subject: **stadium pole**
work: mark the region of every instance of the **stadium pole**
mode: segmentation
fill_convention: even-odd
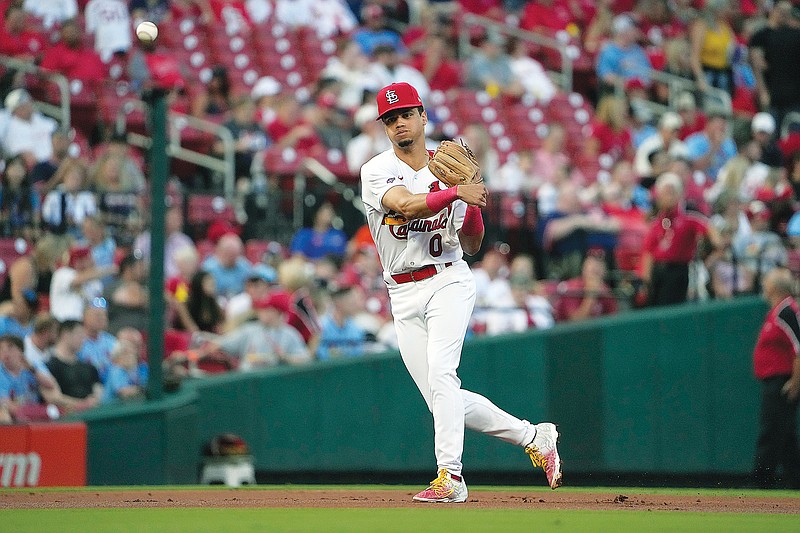
[[[162,367],[164,344],[164,319],[165,315],[164,282],[165,215],[166,209],[166,184],[168,171],[166,123],[167,117],[166,91],[160,88],[154,88],[142,96],[149,105],[149,122],[151,142],[149,153],[151,199],[150,204],[151,208],[149,286],[149,304],[150,308],[147,343],[149,374],[147,397],[152,400],[157,400],[163,397],[163,376]]]

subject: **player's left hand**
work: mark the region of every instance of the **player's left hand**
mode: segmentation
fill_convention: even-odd
[[[786,382],[782,388],[782,393],[786,396],[788,400],[793,401],[797,399],[800,394],[800,384],[795,380],[791,379]]]

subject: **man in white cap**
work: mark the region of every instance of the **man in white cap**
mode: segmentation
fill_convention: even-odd
[[[753,138],[759,145],[761,149],[761,155],[760,162],[772,167],[777,168],[781,167],[783,163],[783,154],[774,139],[776,124],[775,120],[771,114],[764,112],[760,112],[753,116],[751,123],[751,130]]]
[[[653,168],[652,159],[658,152],[665,152],[672,157],[686,157],[688,153],[686,145],[678,139],[678,132],[684,123],[676,112],[665,112],[658,122],[658,133],[644,140],[636,152],[634,162],[634,169],[639,177],[649,177],[657,175],[667,169]]]
[[[25,89],[19,88],[11,91],[6,97],[4,103],[8,115],[8,119],[0,137],[0,151],[9,156],[22,155],[30,168],[36,163],[48,160],[52,155],[52,145],[51,136],[57,130],[57,125],[54,120],[44,116],[34,110],[32,97]]]
[[[256,120],[261,124],[265,126],[273,122],[276,116],[275,107],[276,96],[280,94],[282,88],[280,83],[274,78],[270,76],[263,76],[254,85],[251,91],[251,97],[256,106]]]

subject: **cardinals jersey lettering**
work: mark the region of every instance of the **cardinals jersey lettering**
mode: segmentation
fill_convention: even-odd
[[[457,200],[441,211],[428,218],[408,221],[401,215],[390,210],[381,203],[384,195],[391,187],[403,186],[413,194],[435,192],[441,185],[427,167],[416,171],[398,158],[392,148],[375,156],[361,168],[362,197],[369,227],[377,248],[385,274],[394,274],[417,269],[427,265],[458,261],[464,256],[457,234],[462,225],[467,205],[462,200]]]

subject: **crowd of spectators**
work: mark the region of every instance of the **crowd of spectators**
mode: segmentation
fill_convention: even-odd
[[[26,60],[88,86],[121,76],[138,89],[160,84],[171,91],[170,106],[226,126],[235,137],[236,194],[277,193],[280,181],[266,157],[267,151],[340,154],[350,175],[389,144],[375,116],[374,93],[393,80],[413,83],[425,102],[446,101],[468,90],[491,101],[548,103],[569,101],[545,71],[539,54],[526,42],[493,30],[472,37],[473,51],[460,57],[456,41],[460,13],[468,12],[575,43],[591,61],[591,79],[583,95],[592,111],[583,129],[587,141],[576,148],[570,128],[554,120],[539,125],[536,148],[503,150],[481,121],[455,132],[476,150],[493,203],[515,210],[520,198],[532,206],[521,244],[494,243],[503,223],[487,219],[487,243],[473,266],[479,291],[469,335],[508,333],[616,313],[629,308],[757,293],[766,274],[777,265],[800,266],[800,144],[791,124],[800,110],[800,9],[787,2],[708,0],[520,1],[506,0],[412,3],[390,0],[64,0],[60,2],[1,0],[0,55]],[[23,75],[6,68],[0,78],[0,152],[4,158],[0,186],[0,238],[22,249],[7,266],[0,294],[0,422],[51,418],[107,402],[142,397],[148,383],[144,335],[150,315],[147,286],[150,253],[148,174],[142,155],[128,144],[125,130],[66,131],[36,108],[36,90]],[[183,374],[218,368],[252,371],[283,364],[299,365],[381,351],[397,346],[382,271],[368,229],[343,225],[341,197],[328,194],[312,206],[307,226],[271,244],[233,223],[193,226],[185,221],[187,195],[171,195],[166,218],[165,278],[167,371]],[[318,39],[332,39],[336,52],[301,91],[268,73],[246,85],[232,75],[232,64],[218,64],[199,80],[170,51],[171,35],[160,36],[164,44],[133,43],[132,27],[143,19],[174,28],[179,21],[218,26],[229,36],[264,31],[272,24],[309,31]],[[674,94],[652,74],[654,68],[695,81],[697,90]],[[429,106],[431,146],[447,134],[435,105]],[[720,107],[708,88],[722,89],[732,97],[733,109]],[[656,117],[647,101],[669,106]],[[222,156],[222,143],[211,143],[209,154]],[[257,256],[247,252],[254,241],[265,246]],[[75,136],[92,136],[88,152]],[[282,206],[267,202],[273,219]],[[599,160],[598,168],[579,163]]]

